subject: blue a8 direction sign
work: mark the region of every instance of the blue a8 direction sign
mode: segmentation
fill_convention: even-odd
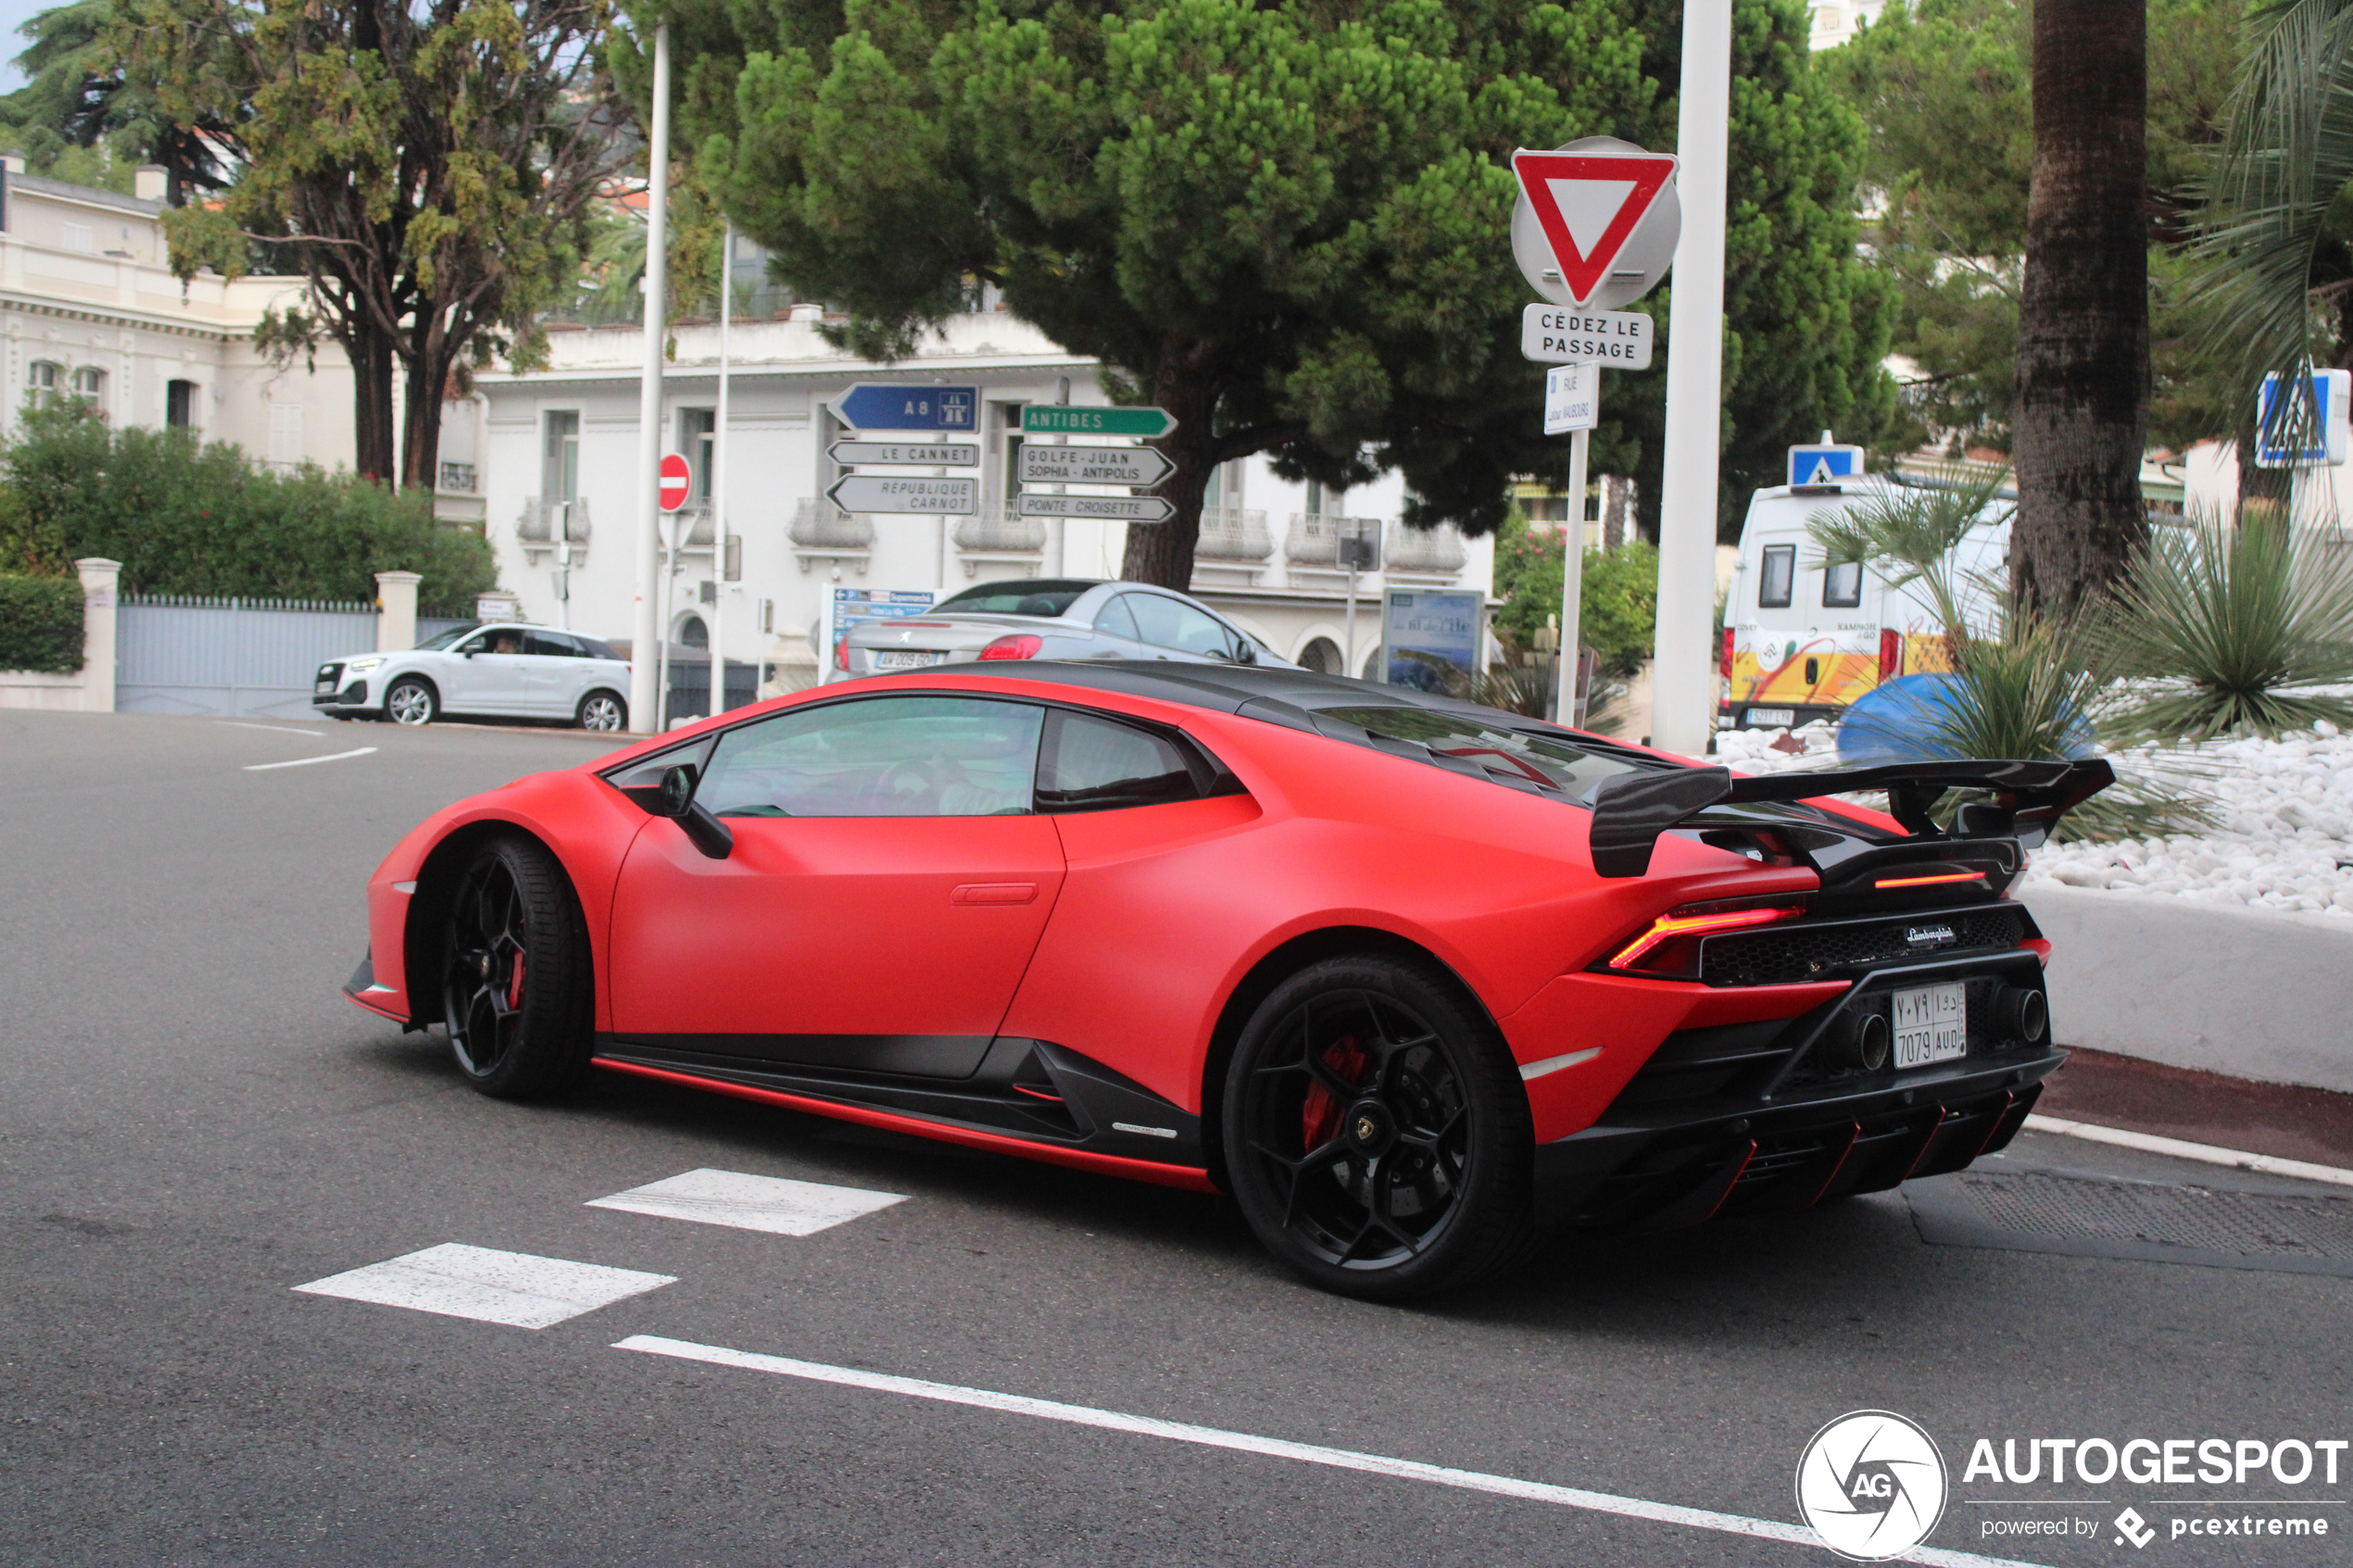
[[[931,386],[913,384],[858,383],[833,404],[834,412],[847,426],[862,431],[932,431],[971,433],[977,430],[978,388],[971,386]]]

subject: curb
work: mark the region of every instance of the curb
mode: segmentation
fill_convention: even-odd
[[[2267,1174],[2353,1187],[2353,1170],[2310,1163],[2030,1113],[2023,1123],[2027,1130],[2058,1135],[2206,1163],[2233,1167]]]

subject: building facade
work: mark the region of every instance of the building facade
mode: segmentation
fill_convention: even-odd
[[[1093,361],[1065,353],[1008,313],[990,308],[951,318],[918,357],[888,366],[864,361],[824,342],[821,308],[800,304],[731,328],[726,489],[728,559],[714,547],[718,326],[682,322],[662,387],[662,448],[686,457],[694,477],[661,622],[678,647],[707,650],[713,619],[728,659],[774,667],[809,658],[835,587],[945,596],[986,580],[1040,576],[1119,577],[1126,524],[1021,517],[1015,508],[1023,408],[1029,404],[1104,404]],[[525,617],[625,641],[634,623],[642,334],[636,326],[557,326],[547,368],[525,373],[483,372],[475,383],[487,409],[481,473],[501,580]],[[1394,475],[1344,495],[1277,479],[1262,458],[1227,463],[1212,482],[1192,589],[1286,657],[1326,670],[1378,670],[1382,592],[1389,586],[1490,590],[1491,546],[1448,530],[1422,534],[1399,526],[1404,490]],[[842,472],[827,449],[852,435],[833,408],[860,382],[974,389],[973,428],[948,438],[979,445],[980,465],[927,470],[979,478],[982,506],[973,517],[842,513],[824,495]],[[1358,573],[1353,661],[1338,537],[1352,526],[1381,537],[1384,571]]]

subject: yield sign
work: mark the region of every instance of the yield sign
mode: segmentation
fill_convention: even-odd
[[[1675,156],[1644,152],[1620,144],[1604,149],[1581,144],[1554,152],[1518,151],[1512,163],[1525,201],[1557,269],[1558,282],[1530,275],[1541,294],[1559,288],[1579,307],[1592,303],[1618,270],[1629,272],[1620,284],[1637,281],[1630,274],[1641,271],[1636,295],[1656,282],[1660,268],[1644,259],[1637,270],[1613,267],[1669,185],[1679,163]],[[1630,303],[1630,295],[1610,303]]]

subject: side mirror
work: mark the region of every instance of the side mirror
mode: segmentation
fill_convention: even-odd
[[[682,763],[667,769],[661,779],[657,814],[674,820],[698,850],[710,859],[724,859],[732,853],[733,834],[724,822],[694,799],[699,775],[694,765]]]
[[[1235,661],[1241,664],[1253,665],[1258,661],[1255,646],[1245,639],[1238,644]]]

